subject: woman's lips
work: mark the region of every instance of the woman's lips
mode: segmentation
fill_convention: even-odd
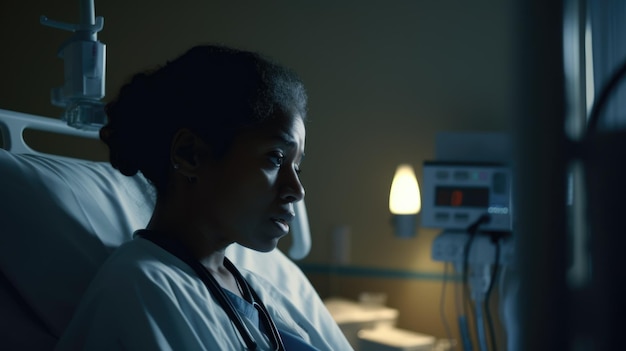
[[[275,217],[275,218],[270,219],[285,233],[288,233],[289,231],[289,226],[288,222],[284,219]]]

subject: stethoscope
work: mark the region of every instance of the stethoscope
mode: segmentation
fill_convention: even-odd
[[[193,269],[212,295],[228,316],[241,336],[247,348],[251,350],[257,350],[257,345],[251,333],[248,329],[221,287],[212,275],[198,260],[194,259],[184,247],[178,242],[165,236],[159,234],[159,232],[148,230],[138,230],[134,234],[150,241],[162,248],[183,261]],[[260,320],[273,346],[275,351],[285,351],[282,339],[275,324],[271,318],[269,313],[256,292],[250,287],[245,279],[230,260],[224,257],[224,265],[235,278],[240,287],[243,298],[248,302],[252,304],[259,314]]]

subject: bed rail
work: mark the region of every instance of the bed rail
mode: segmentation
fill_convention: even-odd
[[[98,131],[86,131],[77,129],[69,126],[64,122],[58,119],[42,117],[24,113],[0,109],[0,130],[5,149],[15,154],[21,154],[25,153],[34,154],[45,154],[29,147],[24,138],[24,130],[30,129],[49,132],[64,135],[75,136],[92,139],[98,138]]]

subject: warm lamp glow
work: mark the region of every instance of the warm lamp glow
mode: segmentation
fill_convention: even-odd
[[[389,209],[392,214],[401,215],[408,215],[417,214],[421,209],[421,201],[418,183],[412,166],[407,164],[398,165],[394,178],[392,182],[389,200]]]

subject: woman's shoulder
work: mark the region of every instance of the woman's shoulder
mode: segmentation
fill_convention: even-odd
[[[164,252],[150,242],[141,238],[137,238],[124,243],[114,250],[101,267],[100,272],[105,272],[111,270],[119,270],[131,273],[136,273],[147,268],[154,268],[163,265],[164,261],[170,260]]]
[[[137,238],[123,244],[113,252],[100,269],[92,285],[100,285],[104,287],[123,287],[136,286],[140,284],[157,285],[168,284],[174,282],[192,283],[196,280],[191,269],[176,257],[149,241],[141,238]]]

